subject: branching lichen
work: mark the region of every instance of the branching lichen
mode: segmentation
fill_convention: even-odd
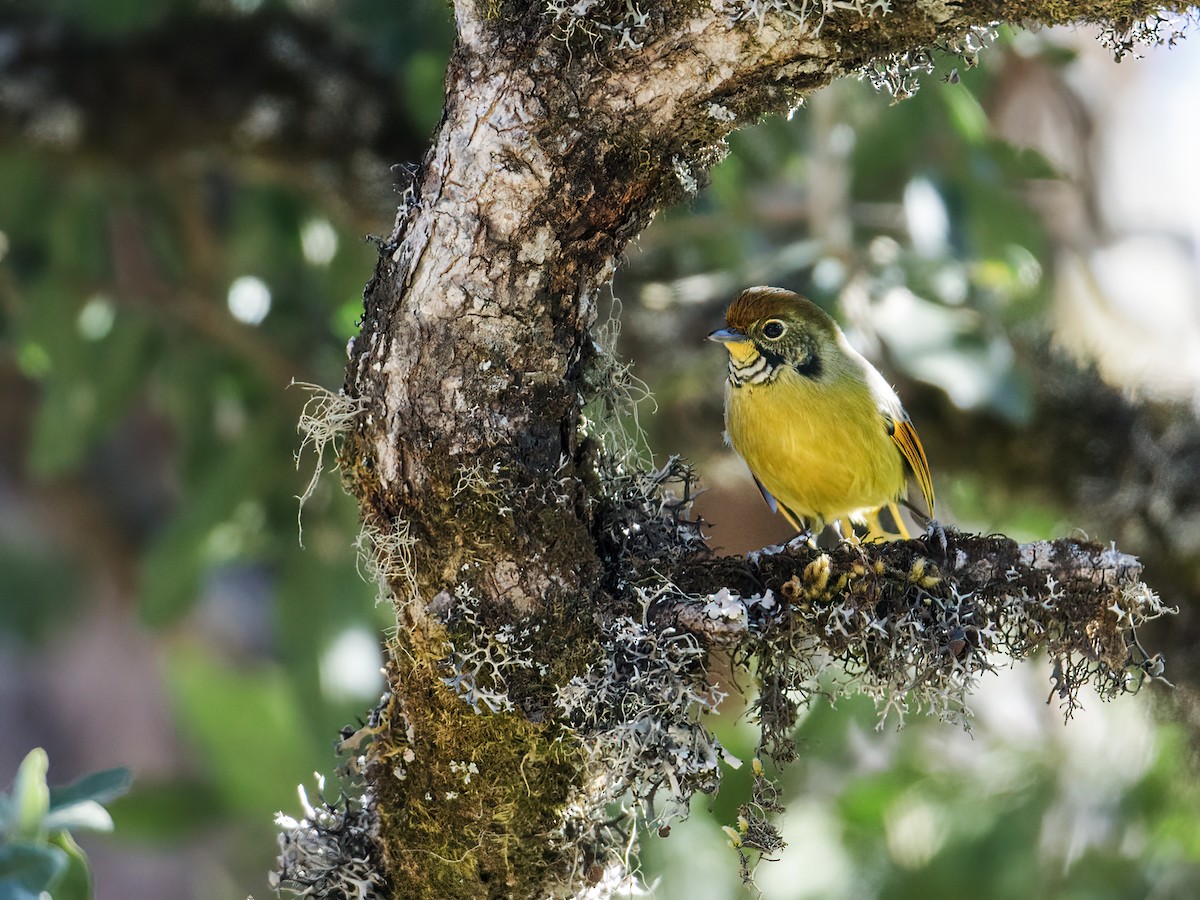
[[[713,790],[719,778],[720,749],[700,719],[714,701],[703,681],[708,649],[725,649],[738,667],[754,669],[757,691],[751,707],[761,729],[760,750],[781,764],[795,759],[794,729],[800,708],[819,695],[833,699],[861,692],[875,700],[882,725],[919,711],[970,730],[969,698],[984,673],[1040,652],[1051,658],[1051,696],[1070,719],[1086,683],[1104,699],[1135,690],[1148,678],[1162,678],[1162,659],[1144,652],[1135,632],[1142,624],[1170,611],[1142,581],[1138,561],[1109,547],[1066,540],[1019,546],[1006,538],[970,536],[935,526],[923,539],[869,544],[845,542],[823,551],[802,542],[763,550],[744,559],[705,557],[684,504],[656,506],[644,495],[641,504],[615,505],[625,513],[605,520],[615,564],[623,570],[616,596],[636,613],[612,620],[604,633],[603,664],[560,690],[560,703],[572,732],[606,774],[587,781],[595,807],[578,800],[584,818],[611,830],[595,843],[630,856],[636,844],[629,824],[639,814],[650,827],[684,812],[694,790]],[[752,881],[754,861],[776,854],[784,845],[773,820],[781,808],[776,787],[755,759],[753,795],[727,830],[742,860],[743,877]],[[599,814],[620,798],[628,802],[620,819]],[[673,473],[691,489],[687,470],[672,460]],[[667,484],[661,472],[648,483]],[[639,493],[626,485],[626,498]]]
[[[892,6],[891,0],[739,0],[731,4],[737,11],[735,18],[755,20],[761,32],[768,17],[774,15],[781,16],[789,22],[790,27],[811,28],[814,36],[818,34],[828,17],[840,11],[850,12],[866,17],[890,13]]]
[[[661,630],[628,617],[620,617],[605,629],[602,666],[572,680],[557,691],[560,709],[599,777],[586,779],[589,794],[576,802],[595,811],[628,797],[647,824],[657,828],[687,814],[687,804],[694,790],[710,791],[716,788],[721,747],[700,722],[701,715],[714,711],[726,694],[706,679],[706,650],[693,635],[669,629]]]
[[[378,842],[378,824],[369,795],[351,796],[343,793],[333,803],[324,798],[325,779],[317,774],[319,798],[316,804],[311,803],[303,786],[297,789],[304,816],[298,819],[280,812],[276,817],[280,850],[276,870],[269,873],[269,883],[278,895],[321,898],[325,900],[382,900],[389,896],[383,875]]]
[[[920,88],[920,77],[934,72],[937,54],[959,59],[965,68],[970,69],[977,65],[979,54],[995,40],[996,35],[995,26],[975,26],[936,44],[878,58],[863,66],[859,72],[860,79],[869,81],[875,89],[892,97],[895,103],[910,98]]]
[[[651,462],[651,454],[645,431],[641,424],[642,408],[648,406],[651,414],[658,409],[647,385],[632,373],[632,364],[621,359],[616,350],[621,328],[621,302],[614,297],[610,317],[592,331],[591,351],[585,375],[585,387],[591,400],[584,406],[579,425],[580,435],[597,443],[600,456],[622,470],[634,471],[647,468]]]
[[[711,643],[736,647],[739,657],[757,659],[759,691],[754,707],[763,731],[763,747],[780,762],[795,756],[790,736],[798,708],[816,695],[838,696],[861,691],[874,699],[883,719],[920,711],[969,728],[968,698],[982,673],[1042,651],[1053,661],[1051,700],[1057,697],[1067,718],[1078,708],[1080,687],[1090,683],[1103,699],[1138,689],[1145,678],[1161,676],[1161,660],[1146,653],[1137,640],[1136,628],[1170,611],[1141,580],[1137,560],[1108,547],[1064,540],[1019,546],[1006,538],[986,538],[938,529],[922,540],[866,544],[843,543],[825,552],[797,544],[750,556],[740,571],[726,560],[688,566],[688,597],[657,613]],[[702,594],[704,582],[752,586],[742,594],[723,586],[718,594]],[[716,598],[721,598],[721,616],[712,615]]]
[[[540,639],[542,623],[530,620],[522,624],[505,623],[490,631],[480,620],[478,602],[467,585],[463,584],[456,588],[450,624],[456,637],[442,663],[443,672],[442,681],[478,713],[510,711],[515,707],[508,695],[510,674],[517,669],[536,669],[543,678],[548,673],[548,664],[538,661],[535,647]],[[439,599],[435,597],[434,606],[439,605]]]
[[[725,695],[706,675],[706,651],[694,636],[669,630],[661,631],[647,623],[621,616],[604,629],[601,663],[558,689],[558,704],[567,732],[583,750],[583,777],[564,811],[560,841],[573,849],[574,870],[564,885],[576,884],[569,894],[576,897],[625,896],[601,891],[604,884],[626,891],[633,890],[639,832],[646,827],[669,833],[671,820],[687,816],[689,800],[696,791],[714,792],[719,781],[721,759],[736,764],[702,722],[702,716],[715,710]],[[588,886],[578,894],[580,882]]]
[[[416,538],[411,535],[409,523],[404,520],[395,520],[387,530],[373,523],[365,522],[355,542],[359,572],[364,579],[375,583],[378,589],[377,603],[392,601],[404,606],[415,601],[417,597],[417,587],[414,550]]]
[[[1200,9],[1193,6],[1181,12],[1172,13],[1164,11],[1153,13],[1145,18],[1123,23],[1108,23],[1102,28],[1099,38],[1102,45],[1113,51],[1114,59],[1119,62],[1128,56],[1141,58],[1140,50],[1161,46],[1173,47],[1186,36],[1188,30],[1196,28],[1200,21]]]
[[[553,20],[556,38],[569,42],[578,35],[583,35],[594,45],[604,36],[615,39],[616,49],[641,50],[644,44],[639,39],[646,26],[650,16],[633,0],[546,0],[546,14]]]
[[[744,883],[753,884],[753,867],[760,859],[769,859],[786,847],[774,819],[784,811],[777,783],[766,776],[760,759],[756,756],[752,761],[752,773],[754,777],[751,801],[740,806],[736,827],[727,825],[722,827],[729,837],[729,844],[738,851],[740,873]],[[749,855],[752,850],[756,857]]]

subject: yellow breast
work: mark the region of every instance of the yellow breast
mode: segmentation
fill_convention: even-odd
[[[824,522],[848,518],[859,520],[862,515],[896,499],[905,489],[905,471],[901,454],[888,434],[886,421],[867,384],[853,384],[838,389],[832,397],[828,384],[812,381],[788,368],[768,383],[735,386],[727,383],[726,422],[728,439],[764,488],[797,517]]]

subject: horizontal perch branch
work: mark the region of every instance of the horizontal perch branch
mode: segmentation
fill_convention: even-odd
[[[651,566],[630,578],[657,625],[691,633],[704,644],[758,656],[762,696],[758,702],[766,737],[785,738],[798,702],[826,689],[825,675],[851,680],[886,711],[922,708],[947,718],[960,719],[979,675],[994,668],[998,657],[1016,661],[1042,649],[1054,660],[1053,687],[1069,716],[1078,705],[1078,689],[1089,681],[1103,697],[1138,688],[1145,676],[1161,677],[1162,657],[1148,655],[1137,641],[1136,627],[1169,611],[1142,579],[1138,560],[1111,547],[1067,539],[1020,544],[1002,536],[980,536],[936,528],[921,539],[883,543],[842,543],[826,551],[798,542],[737,557],[681,561],[668,568]]]

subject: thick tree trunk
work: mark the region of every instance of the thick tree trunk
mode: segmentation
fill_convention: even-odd
[[[681,562],[698,551],[693,528],[662,511],[649,482],[622,470],[581,435],[581,413],[601,357],[590,336],[599,293],[623,248],[661,207],[693,191],[732,128],[794,107],[805,93],[864,64],[938,43],[950,46],[970,28],[995,20],[1136,19],[1153,9],[1138,3],[904,3],[800,14],[798,3],[649,3],[646,16],[624,1],[566,5],[459,0],[455,10],[459,39],[448,71],[446,111],[434,145],[413,182],[367,291],[362,334],[353,345],[345,392],[360,411],[341,458],[398,613],[387,696],[372,725],[366,760],[391,890],[395,897],[528,897],[573,893],[618,871],[622,836],[596,813],[626,787],[651,818],[716,779],[716,747],[694,723],[695,710],[713,702],[703,687],[703,643],[654,623],[651,592],[629,587],[635,558]],[[653,676],[678,708],[655,719],[646,711],[656,704],[620,676],[627,671]],[[909,559],[907,586],[953,588],[952,565],[934,582]],[[957,633],[946,638],[951,656],[988,649]],[[701,761],[675,770],[661,761],[671,754]],[[652,785],[636,781],[636,766],[660,773]],[[870,568],[881,551],[867,548],[861,562]]]

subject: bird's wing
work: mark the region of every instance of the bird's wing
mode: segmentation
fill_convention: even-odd
[[[751,474],[770,510],[775,513],[781,513],[790,524],[802,532],[806,530],[806,524],[804,519],[796,514],[784,504],[779,503],[776,499],[764,486],[757,476]]]
[[[898,416],[887,416],[889,435],[902,454],[918,483],[928,508],[929,514],[933,516],[934,504],[934,491],[928,462],[922,445],[914,426],[902,409]]]
[[[773,513],[778,513],[778,503],[774,497],[764,486],[757,476],[752,476],[765,501]]]

